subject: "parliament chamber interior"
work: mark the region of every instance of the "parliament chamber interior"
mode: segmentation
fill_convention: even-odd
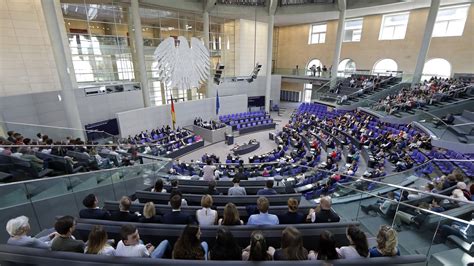
[[[134,0],[0,0],[0,225],[0,265],[303,265],[474,265],[474,8],[470,0]]]

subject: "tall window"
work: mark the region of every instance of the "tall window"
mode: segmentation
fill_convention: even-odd
[[[390,59],[383,59],[376,62],[376,63],[373,68],[372,72],[375,74],[386,74],[389,72],[393,72],[398,70],[398,66],[396,62],[394,60]]]
[[[404,13],[385,15],[383,16],[381,28],[379,36],[379,40],[389,40],[404,39],[405,37],[409,16],[408,12]]]
[[[308,44],[312,44],[325,43],[325,40],[327,28],[327,24],[318,24],[314,25],[311,25],[310,29],[309,38]]]
[[[314,65],[316,69],[319,66],[322,70],[323,66],[322,62],[318,59],[313,59],[307,64],[306,69],[306,75],[312,75],[310,68]]]
[[[423,69],[422,76],[421,80],[428,80],[432,77],[435,76],[443,78],[449,78],[451,75],[451,65],[447,60],[440,58],[433,58],[435,59],[428,60],[425,64]]]
[[[304,97],[303,101],[306,102],[310,103],[311,101],[312,95],[312,91],[313,85],[309,83],[305,83],[307,84],[304,84]]]
[[[351,59],[345,59],[341,61],[338,66],[338,72],[337,76],[342,77],[350,76],[350,75],[356,71],[356,66],[355,62]]]
[[[354,19],[345,21],[344,28],[344,42],[358,42],[361,40],[361,36],[363,23],[363,18],[358,18],[360,19]]]
[[[441,8],[438,12],[436,20],[433,31],[433,37],[462,36],[466,20],[467,20],[469,5],[460,6]]]

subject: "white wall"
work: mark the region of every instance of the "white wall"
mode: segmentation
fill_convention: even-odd
[[[236,47],[235,76],[247,76],[251,74],[255,66],[256,61],[257,62],[263,65],[259,73],[266,73],[267,43],[268,23],[257,22],[255,26],[255,21],[241,19],[236,21]],[[255,60],[253,59],[255,54]],[[256,35],[255,32],[255,27],[256,29]]]
[[[57,91],[61,90],[57,71],[48,34],[40,0],[12,0],[8,1],[2,0],[0,3],[0,57],[1,62],[0,67],[0,96],[9,96],[51,91]]]
[[[273,102],[273,104],[280,104],[280,99],[281,85],[282,79],[281,75],[272,75],[271,78],[271,99]]]
[[[74,89],[77,104],[82,124],[85,125],[110,119],[116,118],[115,113],[138,109],[144,107],[143,99],[141,90],[129,91],[91,96],[86,96],[83,89]]]
[[[123,138],[129,135],[134,135],[143,130],[151,129],[167,125],[171,125],[171,110],[170,104],[138,109],[130,111],[117,113],[116,116],[118,120],[120,133]],[[176,126],[183,126],[192,125],[195,117],[200,117],[206,120],[217,118],[215,113],[216,107],[216,99],[214,98],[175,103],[176,121]],[[219,115],[243,112],[247,111],[247,95],[220,96],[219,95],[220,105]]]

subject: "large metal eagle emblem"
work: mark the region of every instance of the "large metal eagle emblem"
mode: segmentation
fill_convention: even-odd
[[[156,62],[154,70],[158,72],[159,79],[171,88],[185,89],[198,88],[202,83],[207,82],[210,74],[210,56],[209,51],[199,39],[192,37],[191,40],[191,46],[189,46],[187,39],[180,35],[177,39],[169,37],[162,41],[155,51],[154,55]]]

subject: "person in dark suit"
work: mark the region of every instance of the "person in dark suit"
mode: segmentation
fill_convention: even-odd
[[[106,210],[102,209],[98,207],[98,201],[97,197],[93,194],[89,194],[84,198],[82,203],[86,208],[79,211],[79,217],[85,219],[97,219],[106,220],[110,219],[110,213]]]
[[[220,193],[216,188],[217,183],[215,182],[217,181],[213,180],[208,183],[208,188],[205,192],[204,194],[215,195],[220,195]]]
[[[139,219],[138,215],[129,211],[131,205],[131,201],[129,197],[125,196],[123,196],[120,201],[119,211],[115,211],[111,213],[111,220],[117,221],[132,222],[137,222],[140,220]]]
[[[339,222],[340,218],[337,213],[334,212],[331,208],[332,203],[330,197],[325,196],[320,199],[320,204],[317,209],[319,208],[319,210],[310,209],[307,219],[314,223],[324,223]]]
[[[272,180],[267,180],[266,183],[266,187],[257,191],[257,195],[273,195],[278,194],[276,190],[274,189],[273,188],[274,181]]]
[[[287,204],[288,202],[288,212],[284,214],[279,216],[280,225],[281,224],[298,224],[303,223],[305,222],[305,218],[303,214],[299,212],[298,213],[298,208],[299,204],[297,199],[293,198],[289,198]]]
[[[165,224],[193,224],[195,223],[192,218],[192,217],[181,212],[181,205],[182,199],[180,195],[176,193],[170,200],[170,204],[172,208],[172,211],[163,215],[162,219],[162,223]]]

